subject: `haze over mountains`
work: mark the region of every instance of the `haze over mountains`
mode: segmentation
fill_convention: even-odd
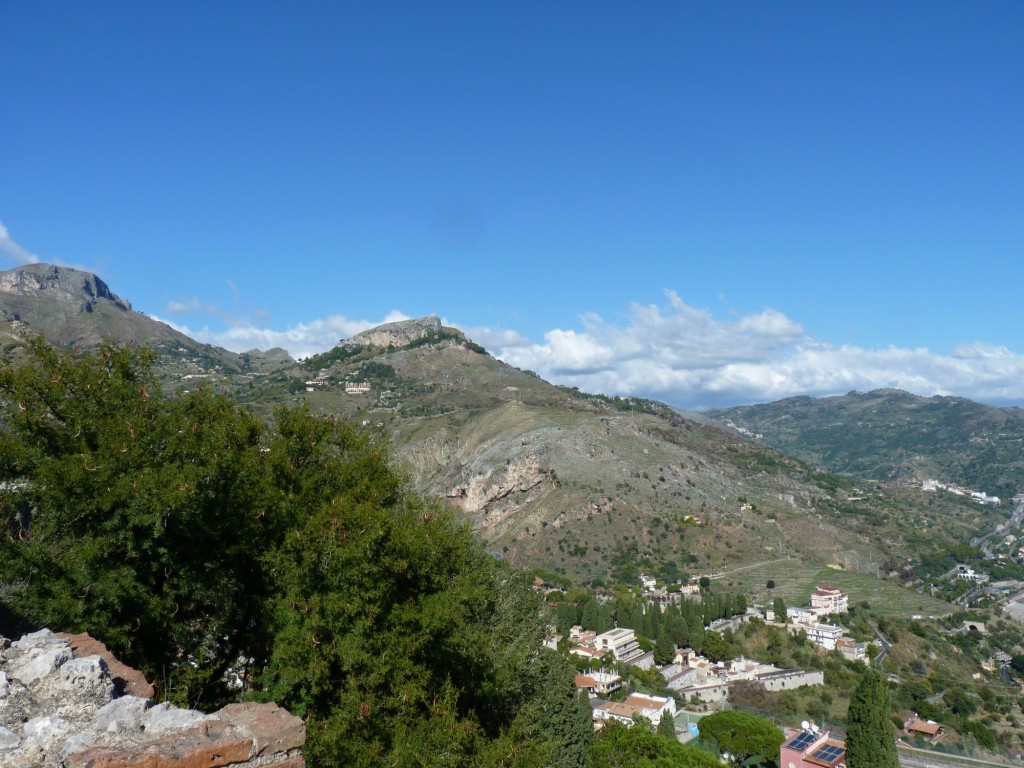
[[[833,564],[871,572],[912,560],[916,553],[970,539],[980,527],[998,522],[1002,512],[949,499],[924,499],[915,480],[928,475],[979,483],[994,441],[1011,448],[1020,421],[1015,414],[949,398],[912,408],[890,392],[851,397],[853,402],[869,402],[853,415],[876,440],[853,448],[843,441],[850,430],[832,428],[834,404],[804,398],[754,411],[711,414],[765,434],[754,442],[701,416],[700,421],[653,401],[599,396],[549,384],[534,374],[496,360],[463,334],[433,318],[391,324],[344,340],[331,351],[298,363],[281,350],[238,354],[197,342],[133,310],[95,276],[67,268],[33,265],[0,274],[0,330],[10,355],[28,333],[41,333],[54,344],[89,348],[103,340],[152,346],[157,354],[156,370],[167,389],[209,385],[269,415],[275,403],[305,401],[313,411],[336,413],[385,434],[416,487],[447,499],[499,553],[516,563],[560,571],[573,577],[630,579],[640,569],[671,577],[686,572],[716,572],[789,558],[813,568]],[[1006,458],[991,486],[1008,493],[1020,480],[1021,464]],[[871,424],[893,421],[891,402],[899,404],[900,443]],[[898,447],[916,459],[894,474],[887,458]],[[777,426],[795,421],[820,425],[819,431],[799,432]],[[931,444],[945,434],[967,436],[961,441]],[[906,438],[917,430],[926,438],[911,445]],[[821,472],[818,466],[848,474],[844,477]],[[908,519],[930,521],[929,525],[907,526]]]

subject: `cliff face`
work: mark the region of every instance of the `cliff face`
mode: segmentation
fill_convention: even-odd
[[[7,768],[111,768],[130,765],[139,768],[303,768],[304,724],[274,704],[234,703],[211,715],[150,702],[152,691],[138,673],[120,664],[102,645],[87,635],[65,636],[42,630],[12,642],[0,636],[0,766]]]
[[[398,347],[403,346],[424,337],[441,335],[442,327],[439,317],[433,316],[417,319],[384,324],[355,335],[343,343],[350,345],[358,345],[385,348]]]
[[[35,264],[0,273],[0,293],[37,298],[44,294],[63,303],[78,306],[82,311],[90,312],[94,309],[96,301],[108,301],[122,311],[131,311],[130,303],[121,299],[112,292],[104,281],[93,274],[70,268],[44,264]]]

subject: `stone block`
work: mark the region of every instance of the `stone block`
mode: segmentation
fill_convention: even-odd
[[[292,715],[275,704],[246,702],[228,705],[214,713],[214,717],[231,724],[252,737],[255,755],[274,754],[286,752],[303,747],[306,738],[305,725],[301,719]]]
[[[55,637],[69,641],[76,657],[101,656],[107,665],[109,674],[118,693],[149,699],[155,695],[155,690],[146,680],[142,673],[124,664],[113,655],[103,643],[90,636],[88,633],[74,634],[60,633]]]
[[[64,762],[65,768],[216,768],[250,761],[253,741],[228,724],[215,719],[210,719],[184,731],[166,735],[142,745],[126,749],[103,747],[94,747],[68,756]]]

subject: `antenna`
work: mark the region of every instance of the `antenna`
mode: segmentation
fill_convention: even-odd
[[[802,730],[806,731],[810,729],[810,725],[809,721],[805,720],[801,722],[801,726]]]

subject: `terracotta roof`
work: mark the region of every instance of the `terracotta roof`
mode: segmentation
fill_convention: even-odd
[[[911,731],[931,736],[937,735],[941,729],[941,725],[933,721],[925,721],[915,717],[906,727],[907,732]]]

